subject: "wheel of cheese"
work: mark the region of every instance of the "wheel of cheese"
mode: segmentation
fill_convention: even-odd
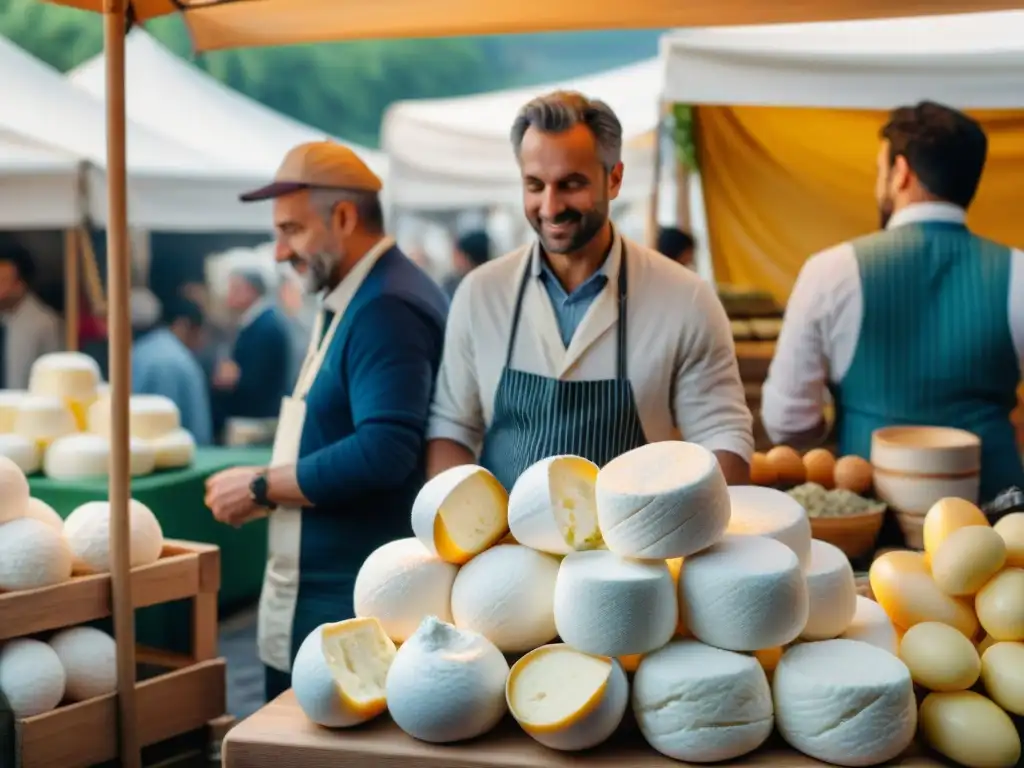
[[[567,644],[579,651],[609,657],[616,657],[647,653],[667,643],[675,632],[678,621],[678,607],[671,575],[665,562],[645,562],[623,559],[605,549],[570,553],[563,559],[555,582],[554,615],[558,636]]]
[[[0,649],[0,689],[6,697],[15,717],[19,719],[31,717],[51,711],[59,705],[65,693],[65,673],[58,656],[50,646],[35,639],[20,638],[7,641]]]
[[[929,559],[934,555],[940,545],[953,531],[966,526],[988,526],[989,522],[984,513],[974,504],[964,499],[950,497],[938,500],[928,511],[923,522],[922,533],[925,553]]]
[[[15,422],[20,403],[28,396],[28,392],[23,390],[0,390],[0,433],[10,433],[14,431],[15,427]]]
[[[72,554],[60,531],[36,519],[24,517],[0,525],[0,592],[27,590],[51,586],[68,581],[72,574]]]
[[[421,741],[436,743],[450,743],[478,737],[492,730],[506,713],[505,685],[510,668],[505,658],[494,645],[480,634],[457,628],[429,616],[411,637],[399,648],[387,676],[386,693],[388,709],[394,722],[407,734]]]
[[[0,524],[22,517],[26,511],[30,492],[29,484],[24,472],[14,461],[4,456],[0,456]]]
[[[373,551],[357,572],[354,588],[354,608],[356,617],[374,617],[379,620],[386,634],[397,643],[404,642],[412,635],[427,616],[434,616],[445,622],[451,622],[450,602],[453,584],[458,570],[457,566],[443,561],[428,551],[416,538],[404,538],[387,543]]]
[[[975,596],[975,608],[978,619],[987,634],[997,641],[1024,641],[1024,569],[1008,567],[989,581]]]
[[[1003,709],[1013,715],[1024,716],[1024,643],[1001,642],[993,644],[983,652],[981,659],[982,666],[981,677],[986,692],[991,699]]]
[[[109,473],[111,457],[110,440],[100,435],[85,433],[77,433],[58,438],[52,442],[46,450],[43,463],[44,473],[51,478],[61,480],[72,480],[86,478],[106,477]],[[129,470],[132,477],[142,476],[153,473],[156,453],[153,447],[144,441],[131,439],[129,451]]]
[[[609,550],[623,557],[661,560],[687,556],[711,546],[721,538],[728,524],[730,504],[727,484],[714,454],[699,445],[676,441],[665,441],[645,445],[621,455],[600,470],[596,485],[596,498],[599,524],[604,541]]]
[[[761,536],[777,540],[792,549],[797,556],[802,568],[807,568],[810,563],[812,534],[808,515],[802,505],[787,493],[771,488],[755,486],[729,486],[731,513],[727,533]]]
[[[70,702],[79,702],[114,693],[117,687],[116,643],[110,635],[96,628],[82,626],[62,630],[49,639],[49,645],[57,654],[65,671],[66,681],[65,699]]]
[[[838,548],[828,542],[812,540],[811,561],[806,571],[806,579],[809,598],[809,616],[800,638],[806,640],[824,640],[836,638],[848,629],[854,618],[857,606],[857,591],[853,569],[846,555]]]
[[[981,662],[974,644],[953,627],[936,622],[922,622],[907,630],[900,642],[899,657],[907,666],[915,683],[930,691],[956,691],[970,689],[977,681],[981,672]]]
[[[502,539],[508,530],[508,494],[502,485],[487,469],[474,465],[463,465],[448,469],[428,481],[417,495],[412,508],[412,527],[414,534],[431,552],[447,562],[461,565]]]
[[[16,464],[24,474],[29,475],[38,472],[41,462],[41,452],[37,443],[21,435],[13,433],[0,434],[0,456],[9,459]]]
[[[109,502],[97,501],[83,504],[70,513],[64,522],[64,534],[74,558],[74,571],[81,574],[106,573],[110,570],[109,534],[111,512]],[[130,564],[132,568],[150,564],[159,559],[163,546],[163,534],[158,520],[151,510],[142,503],[132,499],[129,504],[130,538]]]
[[[931,693],[926,696],[920,707],[920,731],[923,741],[938,753],[967,768],[1018,768],[1022,754],[1021,738],[1011,718],[997,705],[985,697],[973,691]]]
[[[955,596],[973,596],[996,574],[1004,567],[1007,557],[1006,544],[998,532],[987,526],[966,526],[953,531],[938,547],[931,558],[931,573],[936,584],[946,593]]]
[[[129,430],[131,437],[149,441],[160,438],[181,428],[180,412],[176,404],[169,398],[159,395],[132,395],[129,401]],[[111,402],[108,396],[98,399],[88,410],[88,430],[93,433],[109,437],[111,424]]]
[[[508,522],[511,533],[519,543],[539,551],[555,554],[566,554],[571,551],[593,549],[601,546],[602,541],[597,519],[595,489],[598,467],[587,459],[576,456],[554,456],[535,463],[522,473],[511,490],[508,503]]]
[[[194,437],[187,429],[179,428],[148,442],[155,452],[154,469],[161,470],[181,468],[190,466],[195,459],[196,445]]]
[[[1006,515],[995,524],[994,529],[1002,538],[1006,547],[1007,553],[1006,565],[1013,567],[1024,567],[1024,512],[1017,512]]]
[[[67,406],[73,414],[76,422],[76,430],[85,428],[87,410],[96,401],[98,386],[102,378],[98,363],[91,357],[79,352],[59,352],[42,355],[34,362],[31,369],[28,389],[33,395],[56,398]]]
[[[898,655],[900,639],[892,623],[882,607],[875,601],[858,594],[856,601],[856,609],[852,622],[842,635],[843,639],[853,640],[868,643],[886,651],[894,655]]]
[[[35,519],[49,526],[63,535],[63,519],[48,503],[36,498],[29,498],[24,517]]]
[[[318,626],[301,644],[292,667],[291,679],[293,692],[300,709],[313,723],[330,728],[346,728],[366,722],[383,713],[387,709],[385,686],[388,673],[396,654],[396,647],[377,620],[372,618],[357,618]]]
[[[788,644],[798,637],[808,622],[809,600],[807,585],[797,557],[789,547],[770,538],[730,534],[712,548],[685,559],[679,579],[679,606],[685,617],[685,624],[694,637],[709,645],[732,651],[753,651]]]
[[[455,578],[451,593],[451,611],[456,627],[481,633],[502,651],[508,653],[529,651],[552,641],[558,635],[554,615],[554,591],[560,567],[558,558],[520,545],[508,544],[496,546],[479,554],[462,567]]]
[[[775,721],[780,735],[793,748],[817,760],[841,766],[869,766],[887,763],[901,754],[912,743],[917,725],[917,708],[910,672],[901,660],[875,646],[853,640],[838,639],[798,644],[787,650],[775,671],[773,682]]]
[[[46,448],[56,438],[75,433],[79,430],[76,418],[69,406],[55,396],[26,396],[20,403],[15,419],[14,433],[19,435],[38,445],[41,450]]]
[[[542,646],[528,653],[513,665],[506,682],[506,698],[509,711],[526,733],[543,745],[560,751],[578,751],[593,748],[607,741],[621,724],[629,699],[629,686],[623,667],[616,660],[580,652],[564,644]]]
[[[735,759],[754,751],[767,740],[773,729],[773,711],[772,696],[765,672],[756,658],[711,647],[694,640],[677,640],[644,657],[633,679],[632,707],[642,734],[651,747],[670,758],[680,761],[701,763]]]

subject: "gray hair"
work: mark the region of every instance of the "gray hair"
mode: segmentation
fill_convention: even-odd
[[[242,280],[246,283],[261,297],[265,297],[270,290],[263,272],[256,268],[243,266],[233,269],[230,276]]]
[[[383,210],[378,193],[362,190],[358,190],[322,187],[315,187],[310,190],[310,201],[314,208],[324,221],[328,223],[337,206],[343,202],[350,202],[354,204],[360,222],[364,228],[374,233],[383,233],[384,227]]]
[[[517,158],[519,157],[523,137],[531,126],[544,133],[563,133],[579,123],[585,125],[595,137],[599,156],[605,169],[609,171],[621,161],[623,134],[621,123],[611,108],[603,101],[588,98],[578,92],[566,91],[555,91],[533,99],[521,108],[513,123],[511,131],[511,141]]]

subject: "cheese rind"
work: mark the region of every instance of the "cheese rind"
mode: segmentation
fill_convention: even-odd
[[[94,434],[78,433],[56,438],[45,451],[43,471],[48,477],[59,480],[71,480],[89,478],[106,477],[109,473],[111,457],[111,447],[108,438]],[[129,469],[132,478],[151,474],[154,470],[156,454],[154,449],[144,441],[134,439],[130,440]]]
[[[857,592],[853,569],[846,555],[837,547],[827,542],[814,540],[811,547],[812,557],[806,572],[806,579],[809,598],[809,614],[807,622],[800,636],[805,640],[826,640],[838,637],[850,627],[857,609]]]
[[[451,621],[451,594],[458,568],[432,554],[416,538],[405,538],[386,543],[372,552],[357,572],[354,588],[354,604],[355,616],[363,618],[374,617],[379,620],[387,635],[395,642],[402,643],[413,634],[426,616],[435,616],[444,621]]]
[[[109,540],[111,509],[108,501],[95,501],[81,505],[69,514],[64,523],[64,535],[74,557],[74,572],[82,574],[106,573],[110,571],[111,564]],[[150,564],[159,559],[163,546],[163,533],[158,519],[146,505],[133,499],[129,503],[130,545],[130,564],[132,568]]]
[[[112,636],[94,627],[80,626],[63,630],[51,637],[48,643],[57,654],[65,672],[66,682],[64,699],[70,702],[79,702],[114,693],[117,688],[117,671],[116,644]]]
[[[73,412],[65,402],[55,397],[31,395],[23,399],[19,404],[13,431],[44,449],[54,440],[59,437],[72,434],[78,431],[78,426]]]
[[[897,632],[885,611],[877,602],[861,595],[857,595],[855,613],[851,623],[842,635],[843,639],[858,641],[873,645],[894,655],[898,655],[900,639]]]
[[[597,548],[602,542],[596,511],[595,486],[598,470],[597,465],[582,457],[565,455],[546,458],[530,466],[518,478],[509,496],[508,507],[508,521],[510,530],[516,541],[539,551],[555,554],[566,554],[571,551]]]
[[[609,550],[623,557],[647,559],[666,559],[686,556],[711,546],[723,535],[729,522],[729,497],[727,485],[715,455],[699,445],[678,441],[665,441],[645,445],[621,455],[602,468],[598,475],[595,491],[599,524],[604,541]]]
[[[24,516],[30,495],[30,487],[24,472],[15,462],[5,456],[0,456],[0,525]]]
[[[20,402],[28,396],[28,392],[24,390],[0,390],[0,433],[13,433],[15,426],[15,422]]]
[[[1021,739],[1010,717],[992,701],[973,691],[959,691],[942,693],[930,693],[923,701],[920,708],[920,733],[924,742],[937,752],[967,768],[1013,768],[1019,765],[1021,757]]]
[[[984,651],[981,659],[982,667],[981,676],[986,692],[996,704],[1009,713],[1019,716],[1024,716],[1024,643],[1001,642],[993,644]]]
[[[981,673],[981,662],[974,644],[953,627],[936,622],[923,622],[907,630],[900,642],[899,656],[907,666],[915,683],[929,690],[948,692],[968,689],[976,683]]]
[[[150,444],[154,451],[154,469],[161,470],[179,468],[190,466],[194,461],[196,449],[195,437],[186,429],[179,428],[152,440]]]
[[[179,409],[171,399],[161,395],[131,395],[129,402],[129,430],[131,437],[148,441],[160,438],[181,428],[181,418]],[[101,397],[88,409],[88,431],[109,438],[111,425],[111,405],[109,397]]]
[[[1016,568],[1007,568],[990,580],[975,596],[975,609],[979,621],[987,634],[998,641],[1024,641],[1024,569]]]
[[[799,502],[787,493],[772,488],[755,486],[729,486],[731,513],[727,533],[760,536],[775,539],[792,549],[797,556],[802,568],[806,569],[811,561],[812,532],[807,512]]]
[[[911,676],[906,666],[896,657],[872,645],[850,640],[839,639],[795,645],[785,652],[774,674],[773,689],[776,725],[781,736],[790,746],[815,759],[841,766],[867,766],[885,763],[899,756],[912,742],[917,724],[917,710]]]
[[[72,574],[72,554],[60,530],[34,518],[24,517],[0,524],[0,591],[16,591],[34,589],[51,586],[68,581]]]
[[[665,562],[645,562],[623,559],[608,550],[569,553],[562,561],[555,583],[554,600],[554,617],[558,636],[566,643],[577,650],[602,656],[615,657],[646,653],[667,643],[675,632],[678,621],[678,607],[672,578]]]
[[[955,596],[968,596],[976,594],[990,579],[1004,567],[1007,556],[1005,541],[993,528],[987,526],[966,526],[952,531],[938,547],[932,556],[930,565],[933,579],[945,593]]]
[[[809,600],[807,585],[797,557],[789,547],[775,540],[762,537],[730,534],[712,548],[684,559],[679,581],[679,607],[685,614],[685,624],[696,638],[709,645],[733,651],[753,651],[789,643],[797,638],[808,622]]]
[[[76,430],[85,429],[86,411],[95,400],[101,376],[98,364],[92,357],[79,352],[57,352],[40,356],[31,367],[28,390],[35,396],[52,397],[65,404],[73,414]]]
[[[925,515],[922,531],[924,550],[929,559],[934,556],[940,545],[953,531],[966,526],[989,526],[989,521],[982,511],[974,504],[964,499],[950,497],[941,499],[934,504]]]
[[[0,649],[0,686],[16,718],[21,719],[35,716],[54,710],[60,703],[65,693],[65,673],[58,656],[49,645],[35,639],[19,638],[7,641]]]
[[[994,526],[994,530],[1003,538],[1007,552],[1006,566],[1015,567],[1024,567],[1024,512],[1015,512],[1002,517]]]
[[[773,730],[773,710],[772,697],[765,671],[755,658],[711,647],[694,640],[676,640],[644,657],[633,679],[632,706],[643,737],[657,751],[675,760],[704,763],[737,758],[759,748],[767,739]]]
[[[494,475],[484,468],[476,465],[463,465],[451,468],[435,476],[422,487],[413,504],[411,519],[413,533],[429,551],[447,562],[461,565],[503,538],[508,530],[508,494]]]
[[[26,475],[33,474],[39,470],[41,462],[41,451],[37,443],[21,435],[11,433],[9,434],[0,434],[0,456],[11,461]]]
[[[557,636],[554,614],[554,592],[560,564],[557,557],[516,544],[506,544],[493,547],[477,555],[459,570],[451,590],[451,613],[456,627],[480,633],[504,652],[528,651],[550,642]]]
[[[625,672],[618,661],[577,651],[564,644],[554,644],[538,648],[525,655],[514,664],[506,682],[506,698],[510,712],[525,732],[547,747],[564,751],[579,751],[597,746],[610,738],[622,721],[629,699],[629,688]]]
[[[347,728],[369,721],[386,710],[386,677],[396,654],[396,647],[377,620],[372,618],[356,618],[340,622],[320,625],[302,643],[296,656],[291,675],[292,686],[298,706],[310,720],[319,725],[331,728]]]

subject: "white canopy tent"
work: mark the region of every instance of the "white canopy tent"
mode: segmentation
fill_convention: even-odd
[[[129,120],[191,148],[270,178],[276,170],[284,154],[295,145],[327,138],[342,141],[275,111],[226,86],[168,50],[142,29],[137,27],[126,39],[126,109]],[[68,77],[72,83],[100,100],[105,99],[105,59],[102,53],[69,72]],[[350,145],[379,176],[386,177],[388,164],[383,153],[345,142]]]
[[[63,229],[80,223],[82,204],[80,186],[82,164],[79,159],[68,153],[52,149],[0,130],[0,225],[0,230],[25,229]]]
[[[661,43],[666,100],[680,103],[868,109],[888,108],[926,98],[962,108],[1018,108],[1024,104],[1024,10],[883,20],[791,24],[757,27],[710,28],[678,30],[664,36]]]
[[[663,67],[656,59],[568,81],[449,99],[403,101],[395,104],[387,111],[382,128],[382,146],[390,159],[389,180],[393,204],[410,210],[433,211],[518,204],[521,199],[521,182],[509,142],[509,130],[519,108],[536,95],[556,89],[576,90],[608,102],[623,123],[625,176],[621,199],[629,203],[650,197],[654,168],[654,131],[658,123]]]
[[[103,172],[106,154],[106,119],[103,103],[70,84],[58,71],[37,60],[7,40],[0,37],[0,135],[7,142],[0,154],[0,172],[20,168],[20,176],[30,178],[29,170],[36,164],[33,184],[38,185],[54,174],[54,162],[63,163],[63,213],[67,213],[71,158],[84,168],[84,179],[74,174],[78,214],[72,223],[78,223],[87,212],[100,226],[106,222],[106,199]],[[240,204],[236,195],[246,187],[266,180],[249,169],[234,166],[165,138],[129,121],[127,149],[129,211],[131,226],[151,230],[200,232],[205,231],[260,231],[268,229],[269,215],[264,206]],[[3,206],[23,208],[29,205],[21,183],[6,177],[4,187],[19,183],[3,198]],[[62,216],[40,210],[28,217],[51,218],[47,223],[59,224]],[[23,229],[29,222],[15,220],[14,224]],[[4,212],[3,220],[12,219],[14,214]],[[82,183],[85,195],[76,193]]]

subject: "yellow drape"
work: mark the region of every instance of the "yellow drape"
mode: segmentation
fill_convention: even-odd
[[[878,134],[887,113],[873,111],[751,107],[700,107],[697,111],[698,150],[715,276],[719,282],[765,289],[784,302],[806,257],[831,245],[879,228],[874,191]],[[980,234],[1014,246],[1024,246],[1024,111],[988,111],[971,113],[982,122],[989,136],[989,156],[979,193],[969,212],[969,225]]]

